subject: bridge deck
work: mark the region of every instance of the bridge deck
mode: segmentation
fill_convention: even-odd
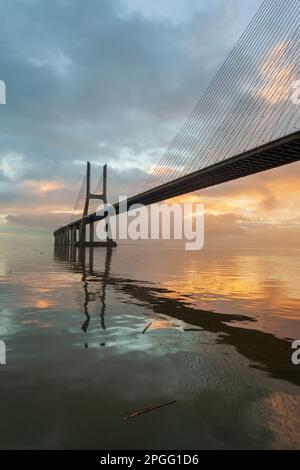
[[[128,198],[127,204],[130,211],[130,206],[137,204],[147,205],[158,202],[177,196],[216,185],[287,164],[300,160],[300,131],[299,131],[251,150],[232,157],[224,161],[192,173],[188,175],[174,180],[147,191]],[[67,228],[75,225],[79,226],[82,222],[82,218],[75,221],[55,231],[54,235]],[[103,219],[103,218],[94,213],[86,217],[85,224],[95,221]],[[116,203],[114,207],[117,214],[123,211],[123,207]]]

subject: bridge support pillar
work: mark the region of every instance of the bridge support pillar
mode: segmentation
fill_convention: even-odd
[[[89,233],[89,239],[90,243],[93,243],[94,241],[94,221],[91,221],[89,227],[90,232]]]
[[[83,220],[79,231],[79,243],[85,244],[86,240],[86,225]]]
[[[74,245],[76,241],[76,232],[77,230],[75,225],[71,226],[71,245]]]

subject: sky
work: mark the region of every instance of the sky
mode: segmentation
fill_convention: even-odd
[[[54,229],[67,221],[77,196],[87,160],[91,161],[96,181],[104,163],[109,164],[109,198],[112,203],[118,194],[129,195],[141,188],[153,166],[158,161],[250,21],[260,4],[260,0],[105,0],[1,0],[0,61],[0,79],[6,82],[6,104],[0,107],[0,240],[11,236],[30,237],[41,236],[50,237]],[[298,246],[300,238],[299,204],[300,200],[299,163],[238,180],[191,195],[182,196],[181,200],[198,200],[206,205],[207,234],[219,244],[271,246]]]

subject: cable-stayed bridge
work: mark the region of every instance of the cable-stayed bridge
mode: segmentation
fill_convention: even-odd
[[[180,130],[148,178],[140,192],[130,197],[127,202],[128,208],[135,204],[147,205],[218,184],[298,161],[300,157],[300,58],[299,54],[300,34],[300,0],[265,0],[228,57]],[[104,218],[89,210],[90,202],[98,199],[107,203],[106,182],[106,165],[104,169],[102,194],[98,187],[93,194],[90,190],[90,167],[88,163],[87,170],[73,213],[78,215],[54,232],[56,244],[94,244],[94,222]],[[90,241],[86,242],[85,226],[90,224]],[[117,202],[114,207],[117,214],[124,209]],[[78,207],[84,193],[84,204]]]

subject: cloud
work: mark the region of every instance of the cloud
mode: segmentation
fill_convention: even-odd
[[[28,213],[22,214],[11,214],[6,216],[6,221],[14,225],[27,227],[34,228],[46,228],[51,230],[60,225],[65,223],[66,216],[64,213],[58,214],[54,214],[48,213],[44,214],[42,213],[38,214]]]
[[[64,52],[57,48],[53,48],[48,51],[43,53],[41,56],[33,57],[28,58],[29,63],[35,67],[40,68],[46,68],[47,71],[50,72],[52,71],[59,76],[64,77],[70,74],[71,72],[72,61]]]
[[[164,14],[162,18],[144,13],[147,6],[128,9],[127,1],[90,0],[84,4],[79,0],[63,2],[58,0],[33,2],[16,1],[17,6],[7,0],[3,0],[2,7],[5,17],[0,36],[4,46],[0,58],[1,70],[8,86],[9,104],[2,108],[3,122],[0,144],[4,151],[12,149],[25,155],[27,164],[25,178],[45,178],[45,172],[55,180],[62,173],[66,179],[79,178],[80,169],[72,163],[76,160],[96,160],[121,166],[126,158],[123,149],[129,149],[137,165],[146,167],[149,162],[144,162],[145,152],[152,150],[152,163],[158,159],[195,102],[243,28],[234,17],[237,1],[207,2],[200,10],[198,2],[191,2],[191,8],[180,5],[186,12],[184,21],[171,23]],[[173,3],[166,2],[156,10],[173,11]]]
[[[62,184],[56,181],[46,181],[48,180],[36,181],[28,180],[24,182],[24,186],[25,186],[32,189],[37,192],[41,193],[45,193],[58,190],[62,188]]]
[[[299,213],[300,197],[299,179],[300,175],[300,162],[243,178],[173,199],[178,202],[204,203],[205,217],[206,243],[219,245],[221,239],[226,240],[226,245],[237,246],[270,246],[274,245],[279,246],[300,246],[299,230],[300,226],[300,217]]]
[[[11,153],[12,154],[7,154],[1,157],[0,158],[0,179],[4,180],[15,181],[21,178],[24,172],[24,159],[22,155]]]
[[[289,59],[289,53],[292,45],[287,42],[280,42],[269,52],[265,61],[261,67],[261,73],[264,80],[264,84],[258,94],[266,101],[274,105],[291,99],[291,92],[293,83],[296,81],[297,77],[295,68]]]

